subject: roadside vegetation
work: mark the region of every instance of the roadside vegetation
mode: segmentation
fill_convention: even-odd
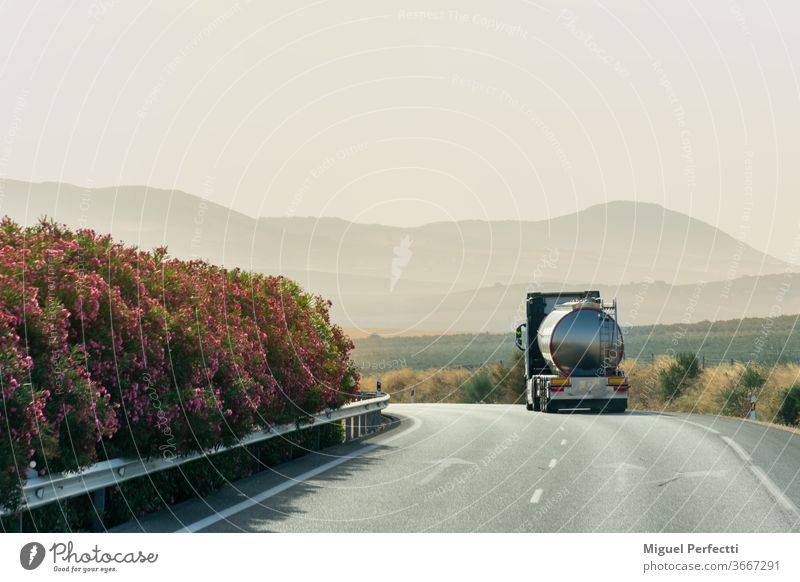
[[[391,394],[392,402],[402,402],[433,403],[505,403],[522,402],[524,388],[522,354],[507,357],[508,363],[491,363],[477,369],[455,368],[416,370],[409,368],[388,371],[380,374],[383,390]],[[374,391],[378,374],[362,375],[361,391]]]
[[[686,352],[673,358],[662,356],[653,361],[626,360],[624,367],[631,384],[629,410],[688,412],[744,418],[750,412],[750,397],[756,394],[758,420],[797,427],[800,422],[800,364],[788,363],[769,365],[724,364],[702,368],[696,355]],[[461,368],[420,370],[404,369],[388,371],[381,375],[382,389],[391,395],[393,402],[411,402],[412,396],[416,403],[524,403],[524,387],[521,358],[513,355],[506,364],[491,363],[474,370]],[[361,390],[374,390],[376,374],[362,377]]]
[[[798,426],[800,407],[800,364],[790,363],[769,365],[757,364],[746,365],[742,363],[726,364],[699,369],[693,354],[682,354],[677,358],[659,357],[655,362],[627,361],[625,367],[631,383],[630,408],[637,410],[655,410],[687,412],[743,418],[749,414],[752,395],[757,397],[756,411],[758,420],[775,423]]]
[[[87,229],[75,231],[46,221],[25,229],[6,218],[0,223],[0,425],[5,436],[0,439],[0,505],[13,510],[19,503],[21,486],[29,478],[62,471],[78,471],[98,461],[120,457],[169,458],[237,442],[249,433],[269,425],[301,419],[329,407],[337,407],[354,397],[359,375],[349,358],[354,345],[329,318],[330,302],[306,292],[289,279],[229,270],[200,261],[170,259],[165,248],[143,251]]]

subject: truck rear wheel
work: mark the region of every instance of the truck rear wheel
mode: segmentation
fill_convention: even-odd
[[[541,411],[540,399],[538,398],[534,398],[532,409],[535,411]]]
[[[549,413],[558,413],[558,406],[554,403],[547,399],[542,399],[541,404],[541,408],[542,412]]]
[[[534,409],[534,405],[531,403],[526,403],[526,410],[531,411],[535,410]]]

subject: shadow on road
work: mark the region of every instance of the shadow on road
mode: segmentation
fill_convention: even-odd
[[[264,470],[252,476],[230,483],[210,495],[190,499],[163,510],[134,519],[110,530],[119,533],[157,532],[162,533],[173,532],[261,495],[276,487],[280,489],[261,502],[249,504],[241,511],[226,518],[222,518],[200,531],[221,532],[238,532],[247,531],[270,532],[281,522],[293,518],[299,520],[301,531],[303,520],[310,520],[308,507],[313,507],[315,526],[307,529],[319,529],[319,521],[325,521],[326,506],[315,506],[313,496],[326,489],[342,489],[344,483],[350,483],[354,508],[359,496],[382,493],[377,486],[352,487],[352,483],[358,483],[360,474],[370,470],[372,465],[382,462],[380,452],[387,453],[394,447],[369,442],[374,436],[393,433],[401,424],[399,419],[390,416],[390,420],[379,433],[315,452]],[[306,473],[343,457],[353,457],[306,480],[297,481]],[[379,453],[374,457],[360,456],[366,447],[374,447],[369,451]]]

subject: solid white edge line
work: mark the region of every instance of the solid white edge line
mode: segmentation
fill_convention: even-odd
[[[695,426],[703,429],[713,434],[720,435],[719,431],[699,423],[694,422],[689,420],[682,420],[681,422]]]
[[[800,516],[800,511],[795,504],[791,501],[774,481],[759,467],[753,464],[751,457],[739,444],[729,437],[721,436],[720,438],[745,462],[752,473],[759,480],[761,484],[776,501],[783,508],[796,516]]]
[[[306,472],[294,478],[290,478],[286,481],[244,501],[219,511],[207,517],[184,526],[174,533],[195,533],[220,521],[247,509],[320,474],[343,463],[361,456],[397,439],[408,435],[421,427],[422,422],[419,418],[408,415],[412,422],[411,426],[397,434],[382,440],[375,444],[367,446],[353,454],[336,459]]]
[[[530,503],[535,504],[539,503],[543,493],[543,490],[544,489],[540,488],[535,490],[530,500]]]
[[[725,436],[720,437],[741,459],[747,463],[751,463],[751,458],[749,454],[737,443],[730,438]]]
[[[305,472],[246,500],[216,512],[209,516],[189,524],[179,529],[174,533],[195,533],[218,522],[259,504],[268,499],[316,476],[332,468],[361,456],[375,449],[380,445],[368,445],[354,454],[342,457]]]
[[[768,476],[764,471],[755,465],[750,464],[749,468],[754,475],[759,479],[762,484],[782,507],[790,512],[791,512],[798,516],[798,508]]]

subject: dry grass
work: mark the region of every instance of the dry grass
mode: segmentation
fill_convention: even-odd
[[[472,402],[481,401],[499,403],[508,403],[521,402],[524,390],[524,381],[522,377],[521,364],[518,360],[510,366],[503,364],[489,364],[478,370],[471,370],[462,368],[417,370],[407,368],[389,371],[381,374],[382,386],[383,391],[390,394],[394,402],[410,402],[413,389],[415,402],[422,403]],[[376,375],[363,376],[360,385],[360,391],[374,391],[376,384]],[[483,395],[476,399],[476,394]]]
[[[463,402],[463,386],[475,375],[475,371],[463,369],[427,370],[415,370],[407,368],[385,372],[381,375],[383,391],[390,394],[393,402],[410,402],[412,389],[415,393],[415,401],[428,403],[449,402]],[[363,376],[360,384],[361,390],[374,390],[376,383],[376,375]]]
[[[744,364],[724,365],[705,368],[700,375],[680,397],[670,402],[665,402],[660,394],[659,370],[665,369],[672,361],[667,358],[660,358],[654,363],[627,362],[626,369],[629,375],[631,385],[630,404],[631,408],[641,410],[662,410],[717,415],[725,414],[726,395],[729,388],[738,382],[745,370]],[[767,380],[758,395],[757,410],[760,418],[770,422],[776,422],[778,412],[787,389],[800,381],[800,365],[793,364],[779,364],[765,369]]]
[[[730,415],[743,417],[745,410],[739,415],[726,408],[726,398],[729,388],[736,385],[745,370],[744,364],[724,365],[705,368],[680,397],[668,402],[662,398],[659,371],[667,368],[674,361],[663,356],[654,362],[627,361],[625,366],[630,382],[629,409],[636,410],[687,412],[714,415]],[[391,395],[394,402],[410,402],[412,387],[415,393],[415,401],[420,403],[471,402],[474,393],[471,388],[481,375],[488,378],[494,388],[490,397],[493,402],[520,402],[524,387],[519,369],[492,363],[479,371],[463,369],[425,370],[399,369],[382,374],[383,390]],[[765,369],[767,379],[759,393],[758,410],[759,419],[768,423],[778,423],[777,415],[787,389],[800,382],[800,364],[779,364]],[[374,390],[376,377],[372,375],[362,378],[361,390]]]

